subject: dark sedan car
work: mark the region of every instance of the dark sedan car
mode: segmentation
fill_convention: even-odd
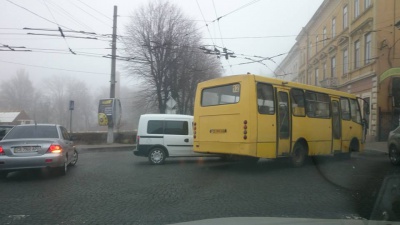
[[[75,165],[78,159],[78,154],[70,137],[66,129],[60,125],[52,124],[31,124],[27,125],[20,125],[16,126],[10,131],[6,135],[0,142],[0,175],[5,178],[9,172],[18,170],[29,169],[41,169],[45,168],[57,171],[64,175],[66,174],[68,165]]]
[[[389,133],[388,144],[389,158],[392,164],[395,165],[400,165],[400,126],[394,130]]]

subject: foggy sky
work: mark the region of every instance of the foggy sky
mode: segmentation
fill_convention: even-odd
[[[0,81],[15,75],[18,69],[26,69],[35,85],[40,86],[43,80],[53,75],[71,76],[87,82],[92,90],[109,88],[111,60],[101,56],[111,54],[110,43],[111,38],[103,38],[96,40],[69,38],[65,40],[60,37],[29,35],[27,33],[60,35],[57,31],[48,32],[36,30],[23,30],[23,28],[40,28],[57,30],[59,25],[64,30],[72,29],[79,31],[94,32],[98,34],[111,34],[113,6],[118,5],[118,35],[125,35],[124,28],[129,23],[132,12],[143,4],[147,0],[71,0],[67,1],[55,0],[2,0],[0,4],[0,44],[16,47],[26,47],[34,52],[0,51]],[[323,0],[262,0],[258,1],[244,0],[229,1],[225,0],[168,0],[179,6],[187,16],[197,21],[199,29],[204,35],[203,44],[225,47],[234,52],[237,58],[221,59],[221,65],[224,69],[224,75],[241,74],[249,72],[269,76],[285,55],[275,58],[275,62],[265,62],[267,66],[256,64],[237,65],[249,61],[243,58],[251,56],[258,56],[269,57],[288,52],[294,43],[296,37],[321,4]],[[127,85],[134,85],[133,79],[126,79],[125,62],[117,62],[117,69],[121,74],[121,83]],[[123,44],[119,40],[117,54],[123,56]],[[86,37],[87,35],[72,33],[65,34]],[[255,2],[247,7],[240,8],[251,2]],[[78,54],[69,53],[69,48]],[[55,70],[50,68],[57,68],[65,70]],[[76,72],[85,71],[90,73]]]

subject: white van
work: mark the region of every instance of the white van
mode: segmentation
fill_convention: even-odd
[[[211,155],[206,155],[193,152],[193,132],[192,128],[193,116],[172,114],[146,114],[140,116],[136,140],[136,149],[133,150],[134,155],[139,156],[148,157],[151,164],[160,164],[164,163],[166,157],[184,157],[213,156]]]

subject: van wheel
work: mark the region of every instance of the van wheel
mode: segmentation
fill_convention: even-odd
[[[292,165],[295,167],[300,167],[305,163],[307,156],[307,151],[305,147],[301,144],[298,143],[294,146],[291,161],[292,161]]]
[[[163,164],[165,160],[166,156],[166,155],[165,151],[161,148],[153,148],[149,153],[148,157],[151,164],[158,165]]]

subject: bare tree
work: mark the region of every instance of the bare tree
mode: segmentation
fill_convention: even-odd
[[[73,100],[75,105],[73,113],[73,122],[72,126],[74,131],[83,130],[88,130],[92,123],[95,123],[97,103],[93,102],[93,98],[89,92],[85,82],[63,76],[54,76],[44,82],[43,82],[47,91],[45,96],[48,100],[47,111],[48,109],[47,118],[47,122],[56,123],[69,127],[70,121],[69,101]]]
[[[7,81],[1,83],[0,88],[1,109],[6,110],[25,110],[29,114],[33,113],[36,92],[33,86],[28,74],[24,69],[17,70],[16,76]]]
[[[94,102],[94,98],[92,96],[89,92],[87,85],[83,81],[75,80],[70,80],[67,84],[67,92],[68,98],[65,103],[68,107],[68,101],[73,100],[75,106],[73,112],[73,130],[88,130],[92,123],[97,122],[97,102]]]
[[[171,96],[178,102],[178,113],[190,113],[189,106],[186,104],[192,102],[188,98],[194,98],[193,89],[189,89],[189,83],[195,85],[200,81],[213,77],[220,76],[221,72],[218,68],[216,58],[211,58],[207,55],[203,55],[198,48],[200,45],[200,37],[195,23],[184,16],[180,9],[169,1],[152,1],[137,10],[133,15],[131,23],[127,28],[127,37],[124,41],[127,53],[137,61],[128,64],[128,69],[133,76],[141,78],[145,91],[141,94],[145,94],[142,98],[150,101],[150,105],[154,99],[160,113],[165,113],[167,100]],[[210,63],[204,65],[204,61]],[[203,59],[203,63],[198,61]]]

